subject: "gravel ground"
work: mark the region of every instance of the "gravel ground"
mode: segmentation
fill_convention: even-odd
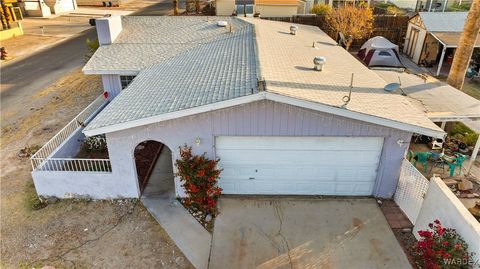
[[[0,152],[1,157],[0,202],[1,268],[40,268],[46,265],[51,265],[60,268],[193,268],[192,266],[164,231],[140,203],[134,200],[100,201],[68,200],[59,201],[37,210],[31,209],[35,203],[35,194],[30,174],[31,168],[28,158],[18,157],[19,150],[25,147],[44,144],[90,102],[100,94],[101,84],[100,78],[96,76],[84,76],[78,69],[32,97],[39,100],[29,115],[2,129]]]

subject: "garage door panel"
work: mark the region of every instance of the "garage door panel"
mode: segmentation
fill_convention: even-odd
[[[235,144],[230,143],[232,136],[221,136],[216,138],[216,142],[217,148],[239,150],[252,150],[256,149],[267,150],[283,148],[285,150],[322,150],[345,151],[355,150],[359,144],[363,145],[365,149],[372,148],[377,148],[382,146],[383,142],[376,137],[271,137],[267,136],[263,137],[251,137],[247,136],[241,137],[235,137]],[[287,144],[285,143],[285,139],[290,139],[291,141]],[[340,144],[344,146],[339,149],[338,146]]]
[[[225,167],[231,166],[235,166],[244,164],[248,165],[252,164],[261,165],[271,165],[275,166],[282,165],[301,165],[305,166],[312,165],[323,165],[330,164],[350,166],[352,162],[359,166],[371,164],[379,159],[380,154],[374,151],[341,152],[335,151],[297,151],[291,150],[287,151],[279,150],[261,150],[239,151],[218,149],[217,154]],[[275,159],[271,157],[275,155]],[[295,155],[295,159],[291,157]]]
[[[224,169],[219,182],[225,194],[263,194],[328,195],[371,195],[375,184],[378,166],[384,138],[372,137],[365,138],[339,137],[216,137],[216,149],[217,157],[221,159],[219,166]]]

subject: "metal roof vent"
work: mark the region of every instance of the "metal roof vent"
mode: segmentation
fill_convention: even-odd
[[[291,26],[290,27],[290,34],[292,35],[296,35],[296,33],[298,30],[298,26],[293,25]]]
[[[217,21],[217,26],[220,27],[226,27],[228,24],[228,22],[226,21]]]
[[[318,71],[322,71],[324,66],[326,62],[326,58],[322,56],[316,56],[313,61],[314,65],[315,63],[314,70]]]

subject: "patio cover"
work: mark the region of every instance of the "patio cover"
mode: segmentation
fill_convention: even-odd
[[[374,71],[379,75],[388,83],[401,81],[402,88],[411,103],[425,113],[428,118],[434,122],[442,122],[442,129],[444,129],[446,122],[457,121],[462,122],[476,132],[480,134],[480,101],[468,95],[445,83],[435,80],[425,80],[415,75],[407,73],[398,73],[390,71],[378,70]],[[469,173],[473,162],[474,162],[480,147],[480,136],[476,143],[467,168],[467,174]]]
[[[461,36],[462,32],[431,32],[432,36],[436,38],[436,39],[447,47],[450,48],[455,48],[458,46]],[[480,35],[479,35],[476,40],[475,47],[480,47]]]

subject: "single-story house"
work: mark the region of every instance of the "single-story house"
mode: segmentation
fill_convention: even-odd
[[[403,160],[413,133],[443,138],[446,133],[400,95],[384,91],[385,81],[357,60],[317,27],[299,24],[296,35],[289,34],[291,23],[237,17],[113,17],[97,19],[96,26],[101,45],[83,69],[83,73],[101,75],[110,102],[79,129],[87,136],[106,135],[109,159],[96,168],[83,173],[84,165],[79,168],[58,161],[60,154],[56,153],[55,165],[49,165],[49,156],[32,163],[34,180],[38,193],[45,196],[86,195],[96,198],[137,197],[141,195],[134,158],[135,147],[145,141],[157,141],[172,150],[172,165],[179,156],[178,148],[184,145],[192,146],[194,154],[204,154],[210,158],[220,158],[219,166],[224,169],[218,182],[225,194],[372,196],[391,198],[395,191]],[[176,196],[185,196],[179,180],[175,179]],[[323,57],[324,68],[314,68],[314,58]],[[231,27],[220,27],[219,21],[227,22]]]
[[[441,69],[445,62],[451,62],[455,51],[459,43],[468,12],[420,12],[414,16],[409,20],[403,52],[417,64],[423,64],[429,66],[437,65],[437,77]],[[475,47],[480,47],[480,35],[476,42]]]
[[[235,12],[239,17],[245,14],[248,16],[252,16],[256,13],[263,17],[288,17],[294,15],[305,13],[305,6],[307,5],[305,0],[216,0],[215,3],[217,16],[228,16]]]

